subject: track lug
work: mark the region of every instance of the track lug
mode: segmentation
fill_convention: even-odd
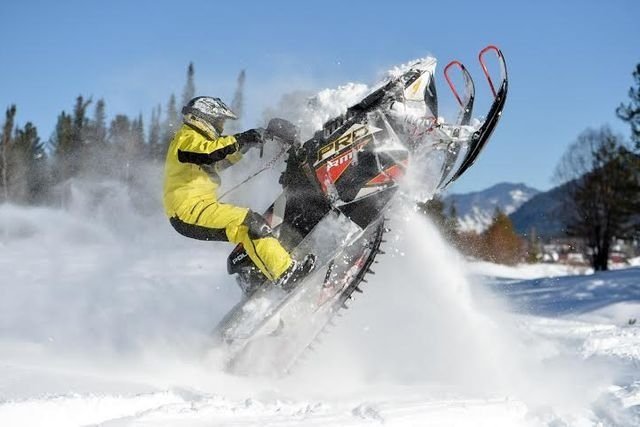
[[[369,268],[368,270],[367,268],[367,273],[370,274],[375,275],[375,272]]]
[[[358,288],[360,287],[355,287],[355,288],[354,290],[359,293],[363,293],[362,289]]]

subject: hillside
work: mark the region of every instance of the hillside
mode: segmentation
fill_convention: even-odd
[[[471,231],[480,232],[489,227],[497,207],[508,215],[516,211],[522,205],[540,192],[521,183],[516,184],[512,183],[499,183],[485,190],[462,194],[452,194],[445,197],[444,200],[447,208],[454,204],[459,220],[459,226],[462,231]]]
[[[546,192],[539,193],[521,205],[510,217],[517,232],[524,235],[530,233],[533,228],[537,236],[542,237],[555,237],[563,235],[563,231],[566,223],[566,215],[562,206],[562,199],[566,190],[566,186],[558,186]]]

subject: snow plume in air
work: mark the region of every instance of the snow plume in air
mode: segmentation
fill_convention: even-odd
[[[478,395],[489,397],[505,396],[522,401],[533,411],[545,411],[552,406],[555,414],[594,404],[611,379],[608,369],[576,358],[566,359],[560,356],[562,348],[518,329],[519,321],[507,313],[507,308],[486,290],[479,281],[467,275],[465,260],[446,244],[433,225],[419,214],[396,212],[390,224],[393,235],[382,248],[387,254],[379,257],[380,263],[374,266],[375,274],[363,288],[365,293],[357,296],[349,309],[317,350],[293,376],[298,383],[313,384],[313,389],[349,394],[358,390],[377,391],[400,387],[431,387],[439,393],[450,393],[457,396]],[[332,389],[337,381],[341,384],[340,390]]]
[[[493,390],[510,382],[517,372],[514,358],[510,356],[519,343],[509,341],[508,336],[496,319],[480,309],[470,284],[464,273],[464,262],[459,255],[447,246],[434,227],[416,214],[412,214],[405,218],[396,218],[390,223],[394,234],[382,249],[388,254],[380,257],[380,263],[374,267],[376,274],[365,287],[365,294],[356,299],[328,341],[328,345],[320,350],[316,362],[326,358],[331,361],[327,366],[349,366],[353,374],[370,383],[418,384],[441,383],[482,390]]]
[[[275,117],[285,118],[300,127],[302,141],[311,138],[316,131],[321,130],[324,123],[328,120],[346,112],[347,108],[358,102],[365,95],[369,92],[369,86],[362,83],[348,83],[337,88],[327,88],[315,93],[303,91],[295,91],[283,95],[277,105],[266,109],[263,113],[265,120]]]
[[[217,319],[240,294],[224,270],[228,246],[188,240],[173,232],[161,210],[147,212],[138,210],[126,189],[119,183],[90,184],[78,181],[69,183],[69,198],[66,210],[46,208],[24,208],[5,204],[0,207],[0,262],[2,273],[2,297],[0,301],[0,354],[12,343],[41,347],[53,364],[53,359],[112,360],[141,356],[148,351],[156,353],[191,347],[194,353]]]
[[[242,161],[242,167],[231,168],[223,172],[222,183],[219,194],[224,195],[223,201],[248,206],[259,212],[265,210],[275,199],[281,190],[278,180],[281,173],[284,169],[284,160],[286,156],[282,148],[276,144],[267,143],[262,151],[252,150],[245,155]],[[268,108],[263,113],[263,121],[262,126],[266,126],[269,120],[273,118],[284,118],[297,125],[300,129],[301,141],[305,141],[313,136],[314,132],[320,130],[324,122],[345,112],[347,108],[360,100],[370,90],[367,85],[360,83],[349,83],[334,89],[327,88],[315,93],[304,91],[295,91],[283,95],[276,105]],[[273,163],[272,167],[260,172],[268,163]],[[246,180],[259,172],[259,174],[247,181]],[[241,183],[241,188],[235,188]]]

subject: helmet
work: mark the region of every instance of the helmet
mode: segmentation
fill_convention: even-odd
[[[193,126],[207,135],[212,138],[216,138],[221,134],[225,119],[237,119],[237,115],[218,98],[205,96],[201,96],[192,99],[182,108],[183,122]]]

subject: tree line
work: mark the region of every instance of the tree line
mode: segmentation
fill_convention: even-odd
[[[596,128],[586,128],[567,149],[557,164],[554,180],[567,189],[560,194],[562,212],[556,212],[561,217],[566,218],[565,236],[581,239],[586,249],[586,255],[595,271],[607,270],[612,246],[616,239],[640,240],[640,63],[632,73],[634,84],[628,91],[629,102],[620,104],[616,111],[617,116],[631,127],[631,138],[627,139],[615,133],[606,125]],[[442,200],[437,197],[418,205],[419,210],[431,217],[449,241],[466,255],[501,263],[510,264],[535,259],[536,241],[529,245],[515,231],[507,215],[497,210],[489,228],[480,234],[460,232],[457,227],[457,217],[454,206],[447,214]]]
[[[442,197],[436,195],[432,199],[416,204],[419,212],[429,217],[450,244],[463,254],[471,257],[501,264],[512,265],[527,259],[528,246],[524,239],[517,234],[507,214],[496,208],[490,224],[485,230],[480,233],[460,230],[456,208],[453,203],[447,207]]]
[[[71,178],[84,177],[115,179],[134,187],[141,162],[162,162],[168,145],[181,122],[176,96],[171,94],[164,109],[159,105],[152,109],[148,126],[144,124],[142,114],[132,118],[124,114],[117,114],[108,122],[105,99],[93,100],[80,95],[69,112],[63,110],[58,116],[53,134],[46,140],[42,140],[34,123],[28,122],[23,126],[16,126],[17,105],[10,105],[6,110],[0,136],[0,202],[30,205],[64,201],[64,186]],[[568,222],[565,235],[584,239],[594,270],[606,270],[612,242],[618,238],[639,238],[640,206],[640,63],[633,72],[634,85],[629,90],[629,102],[621,104],[616,110],[617,116],[631,126],[631,141],[613,133],[608,126],[585,130],[567,150],[556,168],[556,180],[568,187],[563,197],[563,209]],[[497,211],[492,226],[480,236],[458,233],[453,225],[455,220],[437,218],[444,217],[441,202],[436,199],[419,208],[435,217],[437,222],[458,246],[480,257],[496,261],[510,263],[527,257],[514,237],[515,232],[507,216]],[[182,95],[182,106],[196,95],[194,65],[189,63]],[[238,77],[238,86],[232,105],[240,114],[243,107],[243,87],[245,75],[243,70]]]
[[[556,181],[565,184],[567,188],[562,201],[562,208],[568,220],[565,232],[568,237],[579,237],[584,240],[588,256],[595,271],[607,270],[609,257],[613,243],[617,239],[638,239],[640,235],[640,63],[632,73],[634,84],[628,91],[629,102],[620,104],[616,111],[617,116],[631,127],[631,134],[629,140],[615,133],[606,125],[596,128],[586,128],[566,150],[556,168]]]
[[[108,121],[107,107],[104,99],[95,100],[79,95],[70,111],[63,111],[58,115],[54,131],[47,140],[42,139],[35,124],[28,122],[23,126],[16,126],[17,105],[10,105],[6,110],[0,137],[0,203],[11,203],[27,205],[50,203],[60,196],[59,188],[71,178],[84,177],[115,179],[130,184],[134,181],[137,167],[144,161],[162,162],[168,145],[181,122],[176,96],[171,94],[164,109],[159,104],[151,110],[150,123],[146,127],[141,113],[134,118],[123,114],[117,114]],[[194,64],[190,63],[187,68],[186,79],[182,95],[182,106],[196,95]]]

